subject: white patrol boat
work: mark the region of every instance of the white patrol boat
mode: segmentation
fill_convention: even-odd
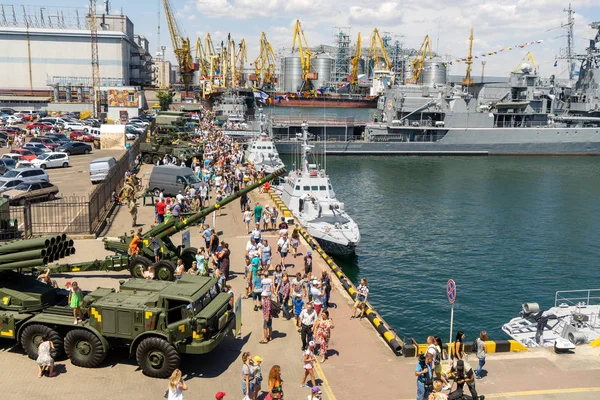
[[[249,142],[245,155],[247,162],[253,163],[256,171],[264,170],[266,174],[270,174],[276,170],[285,167],[285,165],[281,159],[273,142],[264,134],[259,135],[261,136]]]

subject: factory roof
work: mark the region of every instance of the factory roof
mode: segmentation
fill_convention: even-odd
[[[30,96],[20,96],[4,95],[0,95],[0,102],[39,102],[46,103],[50,101],[50,97]]]

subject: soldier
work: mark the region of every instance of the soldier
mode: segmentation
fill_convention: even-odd
[[[135,227],[137,224],[137,212],[138,214],[137,205],[135,199],[131,198],[130,197],[128,204],[129,211],[132,217],[132,227]]]
[[[132,186],[128,181],[124,186],[121,192],[121,196],[120,196],[123,201],[125,201],[130,202],[128,201],[134,198],[134,190]]]

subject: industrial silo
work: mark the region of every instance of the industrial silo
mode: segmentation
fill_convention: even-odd
[[[327,86],[331,80],[331,75],[334,59],[328,54],[324,53],[318,55],[316,59],[313,59],[313,70],[318,74],[316,80],[311,81],[314,88],[317,89],[324,86]]]
[[[284,58],[284,92],[295,92],[299,91],[302,86],[303,82],[302,77],[302,67],[301,60],[298,53],[293,53]]]
[[[423,64],[423,69],[419,79],[419,83],[426,86],[432,86],[435,84],[437,85],[446,83],[447,73],[447,69],[446,65],[442,60],[436,59],[429,60],[425,60]]]

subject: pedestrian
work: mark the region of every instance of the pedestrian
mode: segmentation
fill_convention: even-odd
[[[317,386],[313,386],[311,389],[311,393],[307,396],[307,400],[321,400],[322,398],[322,392]]]
[[[131,214],[132,218],[132,227],[135,227],[137,224],[137,212],[138,214],[137,204],[133,198],[129,200],[128,205],[129,213]]]
[[[259,307],[262,309],[261,293],[262,295],[262,277],[260,273],[259,273],[257,269],[255,274],[254,263],[253,268],[252,274],[253,280],[253,295],[254,307],[254,311],[258,311]],[[256,265],[256,270],[258,267],[258,265]]]
[[[425,355],[421,354],[419,357],[415,370],[415,375],[417,378],[417,393],[416,400],[428,400],[429,395],[433,390],[433,358],[431,353],[426,353]]]
[[[442,351],[436,342],[436,338],[432,336],[428,336],[427,340],[428,346],[426,353],[431,353],[432,355],[434,366],[434,372],[437,379],[443,382],[445,386],[444,390],[450,389],[450,385],[449,385],[447,380],[443,373],[442,364]]]
[[[475,375],[472,368],[469,363],[461,359],[457,361],[456,366],[451,368],[451,373],[457,385],[457,391],[463,392],[464,384],[466,383],[473,399],[479,399],[476,389],[475,384]]]
[[[215,228],[211,229],[211,233],[209,245],[210,247],[210,254],[216,254],[217,252],[217,248],[219,244],[219,239],[214,229]]]
[[[254,356],[250,362],[251,368],[251,375],[253,378],[253,382],[254,390],[252,398],[256,400],[261,390],[261,386],[263,378],[261,367],[261,362],[264,360],[259,356]]]
[[[200,271],[200,275],[204,276],[208,276],[208,257],[206,253],[205,248],[200,248],[195,256],[195,259],[197,263],[198,267]]]
[[[289,248],[289,240],[287,237],[287,233],[279,239],[277,244],[278,246],[278,252],[280,253],[281,259],[281,264],[284,270],[285,270],[286,266],[285,260],[287,256]]]
[[[482,378],[481,372],[482,374],[482,369],[486,362],[487,345],[486,342],[488,339],[488,335],[486,331],[481,331],[480,336],[476,339],[475,343],[476,349],[476,355],[479,361],[478,367],[475,373],[477,380]]]
[[[165,219],[166,205],[164,201],[164,198],[159,198],[159,200],[156,206],[157,221],[160,225],[161,224],[165,222]]]
[[[316,386],[314,371],[313,367],[315,359],[314,350],[316,345],[314,341],[310,341],[308,344],[308,348],[304,351],[303,359],[304,369],[304,374],[302,380],[301,387],[305,387],[305,381],[310,374],[312,385],[310,386]]]
[[[183,392],[187,391],[188,387],[182,378],[182,373],[180,369],[175,369],[169,379],[169,383],[167,392],[165,397],[168,400],[183,400]]]
[[[263,278],[261,281],[262,291],[261,290],[262,309],[264,322],[263,323],[263,340],[259,343],[265,344],[272,340],[272,326],[271,303],[271,296],[274,291],[274,287],[273,282],[269,275],[268,271],[264,271]]]
[[[281,377],[281,368],[279,365],[275,365],[269,370],[268,383],[268,393],[264,400],[282,400],[284,397],[283,386],[282,388],[283,381]]]
[[[321,313],[315,325],[314,332],[314,336],[319,346],[320,363],[324,363],[327,357],[327,353],[328,345],[331,335],[331,331],[334,327],[333,320],[331,319],[327,310],[321,311]]]
[[[199,270],[197,261],[194,260],[192,263],[192,266],[188,269],[187,273],[191,275],[200,275],[200,268]]]
[[[268,231],[270,225],[271,211],[269,205],[267,205],[264,210],[262,219],[263,221],[263,231]]]
[[[241,212],[244,213],[248,207],[247,206],[248,202],[248,198],[247,193],[243,193],[240,197],[240,204]]]
[[[261,263],[262,267],[266,270],[270,270],[271,266],[272,249],[270,245],[269,244],[268,240],[265,239],[262,245],[261,250]]]
[[[301,327],[300,314],[303,310],[304,302],[301,295],[295,295],[293,300],[294,316],[295,324],[298,329],[299,333],[301,331]]]
[[[299,230],[296,226],[292,232],[291,239],[291,246],[293,254],[293,256],[295,259],[297,255],[297,251],[299,244]]]
[[[261,224],[257,223],[256,222],[254,230],[252,231],[252,235],[255,241],[255,243],[260,243],[261,241],[261,230],[259,225]]]
[[[434,380],[433,385],[433,394],[432,392],[427,400],[448,400],[448,396],[444,393],[442,393],[443,387],[443,383],[439,380]]]
[[[263,209],[262,205],[261,207],[258,201],[257,203],[256,201],[253,213],[254,217],[255,223],[260,223],[262,215]]]
[[[312,266],[313,262],[312,255],[312,251],[310,250],[308,250],[306,255],[304,258],[304,273],[310,276],[312,272]]]
[[[351,319],[356,318],[355,314],[358,307],[362,310],[359,316],[361,318],[363,318],[366,307],[366,300],[367,302],[369,292],[368,285],[366,278],[361,278],[361,282],[357,288],[357,295],[356,300],[353,307],[353,311]]]
[[[47,370],[49,373],[49,377],[54,377],[57,373],[53,371],[54,365],[54,358],[52,353],[56,351],[53,343],[45,333],[41,338],[41,342],[38,348],[38,356],[36,362],[38,365],[38,376],[40,379],[43,375],[43,372]]]
[[[155,236],[156,235],[151,235],[151,241],[150,239],[153,249],[153,250],[155,261],[156,262],[160,261],[160,244],[158,240]]]
[[[458,360],[462,360],[464,357],[464,348],[463,343],[466,336],[463,331],[458,331],[455,338],[455,342],[453,348],[454,352],[453,350],[452,359],[456,358]]]
[[[304,309],[300,312],[299,317],[301,324],[301,333],[302,345],[302,349],[304,352],[307,348],[308,343],[312,341],[312,337],[313,329],[315,323],[317,319],[317,314],[313,308],[313,304],[309,302]]]
[[[68,302],[70,306],[73,310],[74,321],[74,325],[76,325],[83,320],[83,314],[81,308],[83,301],[83,293],[77,282],[72,282],[68,297]]]
[[[284,316],[288,321],[291,317],[289,310],[290,287],[290,283],[288,275],[285,271],[282,276],[281,280],[277,286],[277,290],[279,301],[281,305]]]
[[[274,230],[276,229],[277,218],[278,216],[278,211],[276,207],[272,205],[271,205],[270,209],[271,209],[270,219],[271,225],[271,229]]]
[[[310,291],[313,301],[315,310],[318,316],[321,312],[323,307],[324,299],[324,291],[319,280],[314,279],[311,286]]]
[[[182,278],[185,272],[185,266],[182,259],[178,259],[177,262],[175,270],[173,274],[173,276],[174,280],[178,280]]]
[[[218,253],[218,257],[220,261],[219,267],[223,273],[225,277],[225,280],[229,280],[230,266],[230,255],[229,244],[227,243],[223,243],[222,248],[222,250]]]
[[[148,270],[144,271],[143,274],[144,279],[151,280],[153,280],[155,276],[154,267],[152,265],[148,267]]]
[[[203,230],[201,235],[203,239],[205,242],[205,247],[207,250],[207,252],[210,248],[211,232],[211,228],[210,230],[209,225],[205,224],[204,226],[203,224]]]
[[[254,393],[253,378],[251,375],[251,367],[250,362],[251,356],[250,352],[244,352],[242,355],[242,360],[243,364],[242,369],[242,390],[244,399],[251,399]]]
[[[279,235],[280,237],[288,233],[288,225],[285,221],[285,217],[283,215],[281,218],[281,222],[279,225]]]
[[[328,309],[330,307],[329,303],[330,299],[332,286],[331,285],[331,280],[327,271],[323,270],[322,272],[321,281],[322,288],[324,289],[324,294],[323,307],[324,309]]]

